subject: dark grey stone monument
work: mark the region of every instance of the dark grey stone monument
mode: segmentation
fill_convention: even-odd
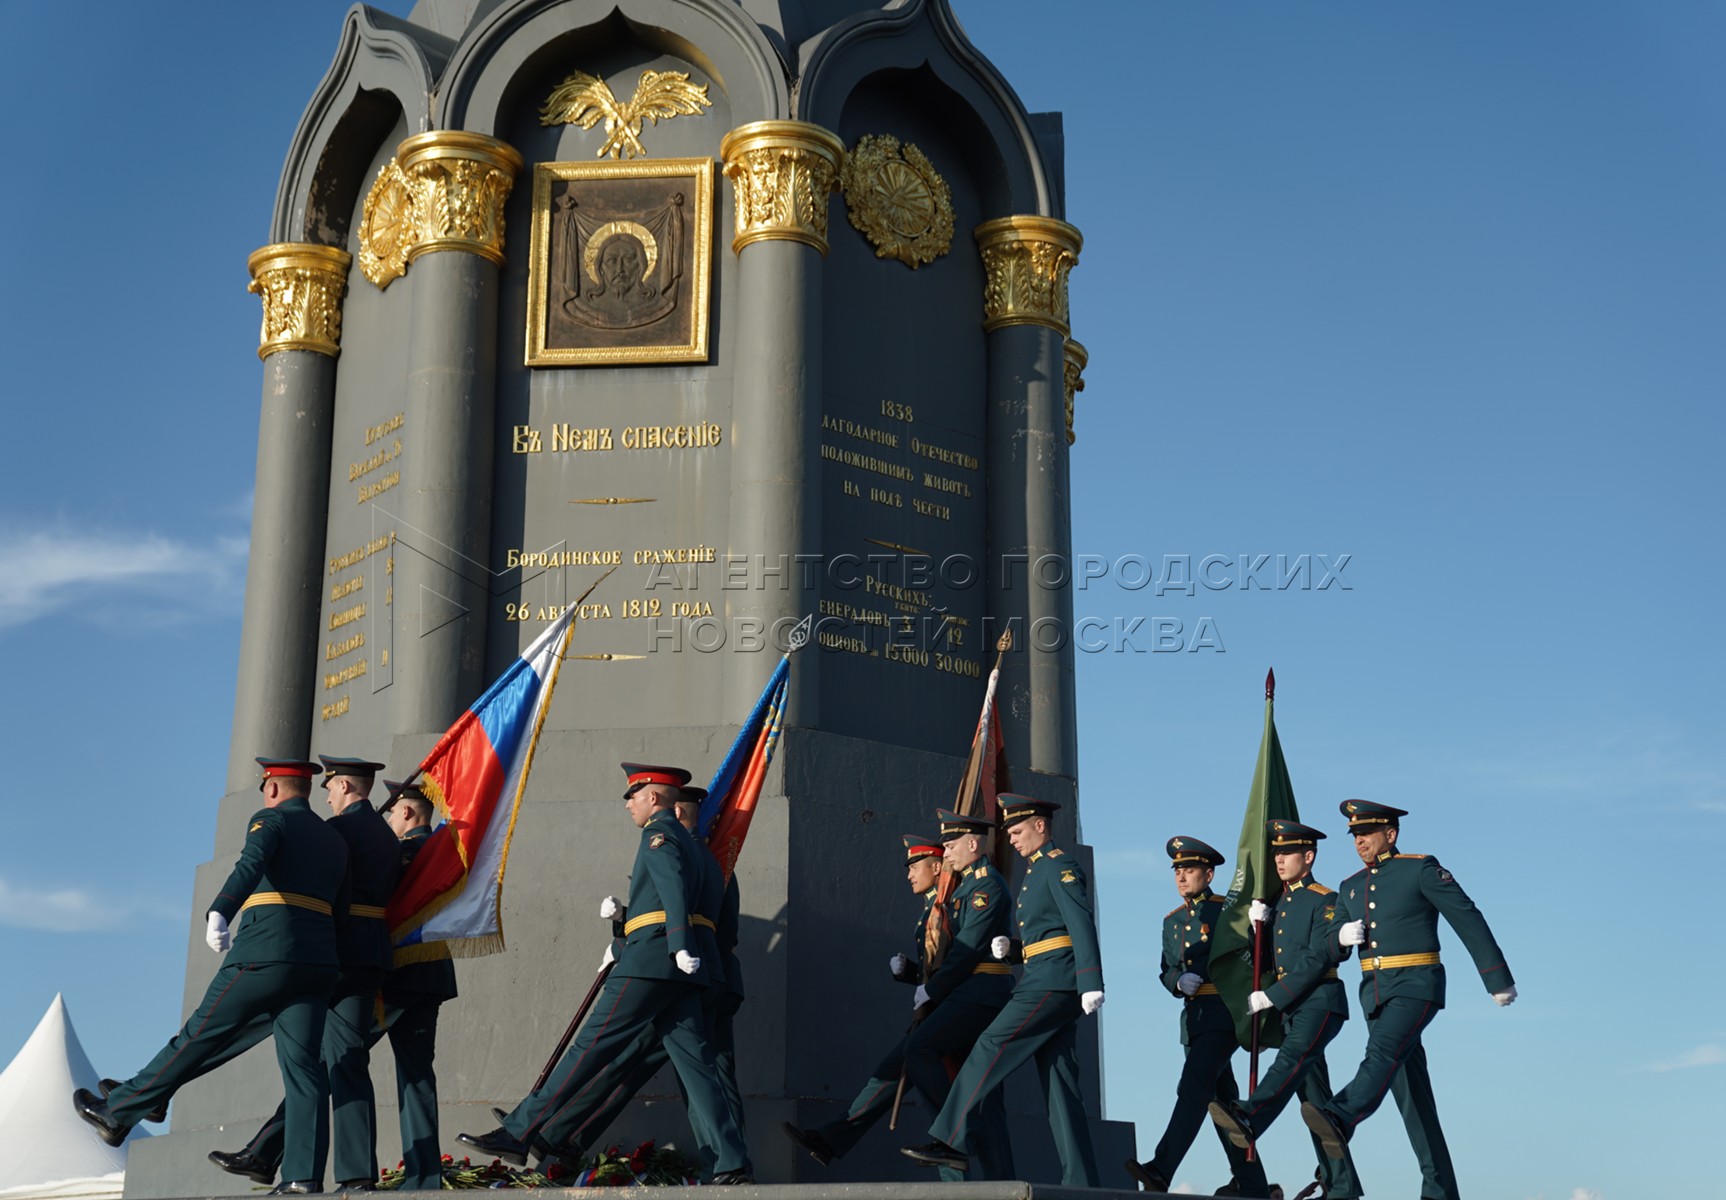
[[[438,1061],[445,1149],[525,1093],[594,974],[608,933],[597,903],[624,890],[636,833],[620,809],[621,759],[686,764],[702,782],[718,764],[802,616],[819,618],[812,644],[794,657],[787,728],[739,867],[748,998],[737,1025],[752,1154],[764,1182],[928,1179],[896,1151],[923,1138],[931,1115],[918,1101],[825,1173],[779,1134],[781,1119],[814,1125],[841,1111],[910,1018],[908,995],[884,970],[918,908],[904,884],[898,833],[929,830],[956,792],[1000,630],[1015,629],[999,696],[1014,787],[1064,804],[1056,836],[1077,846],[1076,737],[1067,563],[1071,400],[1085,352],[1068,337],[1067,280],[1081,243],[1063,217],[1059,116],[1029,113],[939,0],[425,0],[403,21],[356,4],[289,148],[267,244],[250,261],[264,309],[262,410],[254,521],[229,772],[210,861],[197,873],[198,912],[229,868],[257,799],[254,755],[365,754],[404,776],[492,678],[607,567],[618,568],[582,608],[518,821],[502,897],[506,952],[460,963],[461,998],[444,1008]],[[203,1155],[242,1144],[280,1095],[267,1046],[183,1091],[169,1133],[132,1147],[127,1196],[204,1195],[231,1187]],[[1009,1090],[1017,1160],[1027,1179],[1060,1178],[1033,1079]],[[1107,1182],[1124,1185],[1132,1127],[1101,1121],[1098,1021],[1081,1033],[1094,1137]],[[672,1080],[662,1075],[622,1121],[616,1137],[689,1140]],[[382,1162],[397,1159],[393,1068],[386,1045],[375,1054]],[[185,985],[193,1005],[218,960],[195,945]]]

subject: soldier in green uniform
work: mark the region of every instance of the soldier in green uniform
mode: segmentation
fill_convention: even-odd
[[[1457,1200],[1457,1182],[1437,1112],[1421,1036],[1445,1003],[1445,972],[1440,959],[1437,920],[1442,913],[1469,952],[1487,992],[1498,1005],[1507,1006],[1518,997],[1511,971],[1483,916],[1447,869],[1434,856],[1396,853],[1402,809],[1353,798],[1340,804],[1365,868],[1339,885],[1330,944],[1332,961],[1342,962],[1351,947],[1360,946],[1362,978],[1358,995],[1369,1026],[1366,1054],[1354,1079],[1328,1103],[1303,1102],[1301,1115],[1331,1157],[1341,1159],[1357,1126],[1377,1109],[1388,1089],[1395,1097],[1423,1173],[1422,1200]]]
[[[1127,1172],[1151,1192],[1167,1192],[1175,1173],[1206,1120],[1207,1106],[1214,1100],[1237,1101],[1239,1094],[1229,1061],[1239,1047],[1232,1017],[1209,977],[1210,938],[1226,899],[1210,890],[1215,868],[1225,862],[1223,854],[1196,838],[1176,835],[1165,844],[1182,903],[1163,917],[1161,979],[1171,995],[1181,1002],[1181,1039],[1185,1054],[1174,1108],[1151,1161],[1126,1163]],[[1232,1171],[1232,1181],[1221,1194],[1266,1197],[1270,1192],[1262,1164],[1217,1131]]]
[[[703,897],[704,872],[698,855],[707,854],[675,818],[673,806],[690,773],[682,769],[627,763],[626,808],[641,834],[631,878],[624,940],[592,1014],[545,1083],[504,1116],[502,1127],[481,1135],[460,1134],[459,1141],[521,1165],[529,1152],[549,1153],[561,1148],[624,1079],[631,1065],[625,1053],[644,1028],[651,1027],[664,1042],[687,1096],[692,1127],[702,1128],[717,1152],[713,1184],[753,1183],[744,1141],[729,1112],[702,1021],[700,991],[710,976],[699,952],[704,940],[712,948],[719,894]]]
[[[702,1014],[707,1038],[712,1048],[727,1106],[740,1133],[744,1127],[743,1105],[735,1074],[734,1017],[744,999],[740,964],[735,953],[740,927],[740,895],[735,874],[727,881],[711,851],[697,857],[704,874],[702,896],[721,895],[709,962],[713,968],[709,984],[702,994]],[[577,1157],[589,1153],[630,1101],[670,1059],[663,1041],[647,1026],[619,1059],[633,1064],[625,1078],[606,1098],[603,1105],[581,1123],[570,1136],[565,1147]],[[682,786],[674,808],[678,822],[695,837],[705,788]],[[702,1160],[711,1173],[718,1154],[703,1127],[693,1127]],[[626,924],[628,912],[619,898],[609,897],[601,906],[602,918]],[[605,961],[613,961],[609,949]]]
[[[903,1074],[908,1031],[876,1068],[843,1117],[813,1129],[804,1129],[791,1122],[781,1123],[785,1134],[823,1166],[851,1151],[869,1129],[891,1110],[899,1081]],[[940,841],[914,835],[902,835],[907,882],[922,902],[910,945],[911,953],[897,952],[889,959],[889,970],[894,980],[914,988],[924,983],[925,930],[937,897],[944,850]]]
[[[264,808],[253,814],[239,860],[208,911],[206,943],[228,954],[187,1023],[140,1073],[112,1088],[105,1100],[81,1088],[74,1092],[74,1108],[109,1145],[119,1145],[142,1116],[168,1101],[179,1087],[197,1075],[260,1015],[268,1018],[276,1043],[286,1099],[285,1181],[271,1194],[320,1192],[329,1136],[327,1075],[319,1057],[329,994],[340,974],[334,914],[348,905],[347,844],[309,809],[310,781],[321,768],[309,762],[260,758]],[[235,935],[229,926],[243,910],[248,914]]]
[[[1250,1097],[1239,1103],[1218,1099],[1208,1106],[1213,1120],[1238,1148],[1244,1149],[1267,1130],[1297,1092],[1306,1100],[1322,1106],[1332,1095],[1324,1051],[1348,1018],[1346,994],[1330,956],[1329,939],[1334,926],[1335,892],[1312,879],[1311,871],[1323,832],[1293,820],[1277,819],[1266,822],[1274,864],[1284,889],[1273,907],[1255,899],[1249,914],[1256,926],[1273,919],[1274,976],[1248,1000],[1254,1013],[1274,1008],[1282,1017],[1283,1039],[1275,1060]],[[1314,1137],[1326,1200],[1360,1197],[1361,1192],[1351,1155],[1333,1161]]]
[[[396,1064],[404,1174],[401,1187],[407,1190],[438,1190],[442,1179],[434,1064],[436,1028],[439,1005],[457,994],[453,963],[443,943],[427,943],[417,948],[415,960],[393,968],[383,981],[381,991],[385,1008],[385,1024]],[[433,805],[420,788],[384,780],[390,797],[378,812],[398,840],[402,874],[429,836]],[[208,1159],[224,1170],[265,1184],[272,1181],[283,1157],[286,1108],[281,1105],[240,1152],[211,1151]],[[385,1029],[373,1029],[367,1036],[367,1050],[385,1035]]]
[[[998,797],[1010,842],[1027,865],[1016,907],[1018,936],[997,935],[990,945],[994,958],[1023,960],[1025,969],[1008,1001],[973,1046],[930,1130],[932,1142],[902,1152],[924,1165],[965,1168],[985,1101],[1000,1090],[1015,1069],[1034,1058],[1045,1093],[1051,1128],[1067,1186],[1100,1186],[1079,1083],[1076,1025],[1080,1017],[1097,1012],[1104,1000],[1102,970],[1092,902],[1083,870],[1076,860],[1052,844],[1051,833],[1056,804],[1004,792]]]

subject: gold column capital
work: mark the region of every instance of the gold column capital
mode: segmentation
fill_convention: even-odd
[[[460,130],[444,130],[415,135],[399,143],[395,158],[412,194],[412,231],[403,255],[404,265],[429,252],[456,250],[477,254],[501,266],[504,261],[504,204],[525,161],[520,153],[506,143],[486,135]]]
[[[1064,387],[1066,439],[1069,445],[1075,443],[1075,395],[1086,387],[1081,374],[1088,363],[1088,351],[1084,345],[1068,337],[1063,345],[1063,383]]]
[[[333,357],[340,353],[342,306],[351,254],[336,247],[305,243],[279,243],[262,247],[248,256],[247,265],[253,278],[247,290],[260,296],[264,306],[258,353],[260,360],[283,350],[307,350]]]
[[[974,232],[985,267],[984,331],[1020,324],[1041,324],[1058,331],[1064,338],[1069,334],[1068,275],[1078,261],[1083,239],[1079,230],[1066,222],[1047,217],[1018,215],[994,219],[977,226]]]
[[[826,256],[829,198],[838,188],[845,147],[833,132],[807,121],[771,120],[745,124],[725,134],[720,147],[724,173],[733,183],[735,219],[734,253],[754,241],[775,239],[804,242]]]

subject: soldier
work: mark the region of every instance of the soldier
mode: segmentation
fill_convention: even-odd
[[[1420,1035],[1445,1004],[1445,973],[1440,961],[1436,919],[1442,914],[1464,943],[1492,1000],[1505,1007],[1517,998],[1513,977],[1486,921],[1451,874],[1429,855],[1396,853],[1400,819],[1407,811],[1355,798],[1341,804],[1365,869],[1340,884],[1330,945],[1332,961],[1342,961],[1351,946],[1362,947],[1360,1001],[1369,1026],[1366,1054],[1355,1078],[1327,1104],[1302,1101],[1302,1117],[1332,1158],[1341,1159],[1357,1126],[1377,1109],[1388,1089],[1395,1097],[1423,1173],[1422,1198],[1455,1200],[1458,1185],[1438,1116]]]
[[[851,1151],[871,1127],[892,1109],[898,1082],[903,1075],[906,1046],[910,1036],[908,1031],[877,1067],[844,1116],[819,1127],[806,1130],[788,1121],[781,1124],[785,1134],[823,1166]],[[937,896],[944,851],[941,842],[913,835],[902,835],[907,880],[913,892],[923,899],[911,944],[912,953],[896,952],[889,960],[890,973],[897,982],[914,987],[924,983],[925,930]]]
[[[740,927],[740,895],[735,874],[727,881],[710,851],[697,857],[707,878],[703,882],[704,897],[717,890],[722,896],[714,934],[713,977],[702,995],[703,1021],[708,1042],[713,1046],[720,1082],[731,1116],[741,1134],[745,1124],[741,1094],[736,1081],[734,1019],[744,997],[740,964],[735,953]],[[627,1077],[607,1097],[604,1104],[572,1134],[566,1147],[577,1157],[587,1154],[633,1098],[670,1059],[663,1042],[648,1027],[619,1059],[633,1063]],[[678,821],[694,836],[697,830],[701,803],[707,796],[705,788],[682,786],[674,808]],[[702,1159],[711,1173],[717,1154],[704,1127],[693,1128]],[[617,897],[610,897],[601,906],[602,915],[621,923],[627,921],[627,911]]]
[[[703,1026],[700,993],[710,974],[698,952],[705,936],[711,947],[719,896],[713,895],[708,913],[701,912],[704,874],[698,855],[706,853],[675,818],[672,806],[691,776],[684,769],[624,763],[628,781],[624,803],[641,836],[632,873],[624,941],[593,1013],[544,1085],[503,1116],[502,1127],[481,1135],[460,1134],[459,1141],[521,1165],[529,1152],[548,1154],[566,1143],[628,1073],[627,1051],[636,1037],[649,1026],[663,1041],[689,1099],[690,1124],[699,1129],[704,1123],[717,1155],[712,1184],[753,1183],[743,1139],[730,1115]]]
[[[1238,1148],[1244,1149],[1267,1130],[1298,1090],[1306,1100],[1322,1105],[1332,1097],[1324,1051],[1349,1017],[1346,995],[1329,952],[1336,894],[1310,877],[1322,831],[1292,820],[1276,819],[1267,822],[1275,868],[1284,887],[1274,909],[1255,899],[1249,913],[1254,924],[1274,919],[1274,977],[1262,990],[1253,992],[1248,1000],[1254,1013],[1274,1008],[1282,1017],[1283,1039],[1274,1062],[1250,1097],[1239,1103],[1219,1099],[1209,1104],[1210,1117]],[[1358,1197],[1362,1194],[1351,1156],[1331,1160],[1315,1136],[1321,1182],[1328,1200]]]
[[[311,779],[322,769],[309,762],[259,758],[264,808],[251,815],[241,856],[207,913],[206,943],[227,956],[189,1020],[142,1072],[110,1089],[105,1101],[82,1088],[73,1093],[74,1108],[109,1145],[119,1145],[140,1118],[205,1069],[258,1015],[268,1018],[276,1043],[286,1099],[285,1180],[271,1195],[320,1192],[329,1136],[327,1075],[318,1055],[331,990],[340,974],[334,913],[348,906],[347,843],[313,814],[307,801]],[[242,910],[249,913],[236,935],[229,926]]]
[[[925,1165],[965,1168],[985,1100],[999,1091],[1016,1068],[1034,1057],[1045,1092],[1050,1123],[1067,1186],[1100,1186],[1080,1089],[1076,1044],[1078,1019],[1096,1012],[1104,1001],[1102,970],[1092,902],[1083,870],[1076,860],[1051,843],[1052,819],[1060,805],[1003,792],[998,798],[1010,841],[1027,865],[1016,909],[1019,937],[995,936],[990,949],[995,958],[1022,960],[1026,967],[1009,1000],[974,1045],[931,1128],[932,1142],[902,1152]]]
[[[400,1186],[406,1190],[438,1190],[442,1181],[434,1060],[438,1005],[457,994],[454,967],[445,944],[433,942],[417,947],[415,960],[392,969],[382,983],[387,1032],[396,1063],[404,1173]],[[429,835],[433,805],[418,786],[383,781],[390,797],[378,812],[399,840],[401,871],[403,875]],[[272,1182],[282,1158],[285,1131],[284,1108],[279,1106],[244,1149],[235,1153],[212,1151],[208,1158],[225,1171],[264,1183]],[[375,1028],[367,1036],[367,1052],[386,1032]]]
[[[1206,1120],[1208,1104],[1217,1099],[1238,1100],[1239,1094],[1229,1062],[1238,1045],[1232,1017],[1209,977],[1210,938],[1226,898],[1209,890],[1215,869],[1225,861],[1222,854],[1198,839],[1176,835],[1166,845],[1182,903],[1163,917],[1161,979],[1172,995],[1182,1002],[1181,1039],[1185,1055],[1174,1108],[1151,1161],[1127,1161],[1126,1171],[1150,1192],[1167,1192],[1174,1174]],[[1265,1196],[1270,1192],[1263,1167],[1217,1130],[1234,1177],[1221,1194]]]

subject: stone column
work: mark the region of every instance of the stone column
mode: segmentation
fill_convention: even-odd
[[[283,243],[263,247],[248,257],[252,291],[263,299],[263,316],[259,350],[264,376],[250,548],[227,788],[228,793],[252,790],[259,774],[253,756],[305,756],[309,751],[316,686],[336,364],[340,346],[342,304],[351,256],[341,249],[315,244]]]
[[[990,615],[998,622],[1019,618],[1018,635],[1002,677],[1009,696],[1003,710],[1006,744],[1029,744],[1033,770],[1076,777],[1076,712],[1073,673],[1071,547],[1064,348],[1069,332],[1068,277],[1083,244],[1079,230],[1061,221],[1040,216],[1009,216],[982,223],[975,231],[985,269],[984,326],[988,339],[988,446]],[[1022,519],[1003,497],[1027,498]]]
[[[511,146],[485,135],[454,130],[419,134],[401,142],[395,156],[412,197],[411,233],[404,254],[407,284],[412,290],[406,394],[407,457],[395,558],[393,727],[398,734],[441,733],[485,686],[485,644],[492,590],[489,558],[495,414],[498,274],[504,259],[504,205],[524,160]]]
[[[834,133],[807,122],[776,120],[751,123],[729,132],[720,144],[725,176],[732,181],[735,216],[734,252],[738,254],[735,312],[730,527],[730,554],[750,556],[749,587],[725,593],[731,636],[745,620],[782,630],[815,610],[820,591],[820,511],[819,485],[822,292],[820,260],[826,256],[829,199],[837,187],[844,146]],[[745,714],[766,681],[770,654],[732,654],[727,663],[727,709]],[[798,655],[788,724],[817,725],[818,652]]]

